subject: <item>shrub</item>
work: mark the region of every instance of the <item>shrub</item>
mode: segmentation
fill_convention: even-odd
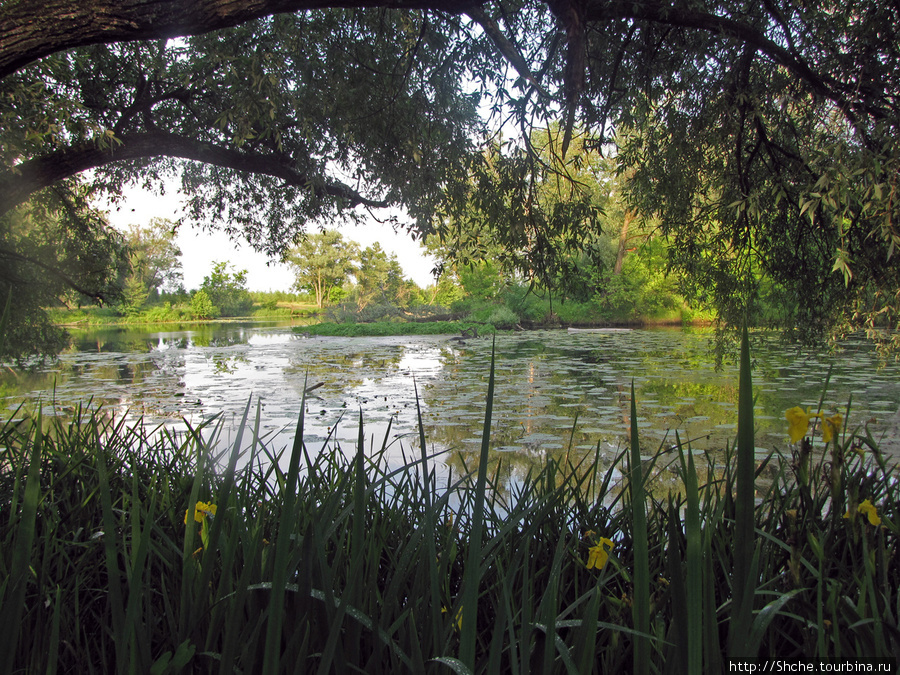
[[[200,289],[194,293],[191,299],[190,311],[194,318],[199,319],[210,319],[217,318],[220,314],[219,308],[214,305],[206,290]]]
[[[519,323],[519,318],[511,309],[503,305],[494,309],[488,317],[486,322],[497,328],[504,329],[509,329],[514,327]]]

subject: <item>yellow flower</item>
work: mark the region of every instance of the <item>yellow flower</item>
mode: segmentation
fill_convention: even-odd
[[[209,504],[198,501],[195,507],[194,520],[199,523],[203,523],[207,517],[215,516],[217,508],[217,505],[213,504]],[[186,510],[184,523],[187,524],[190,511]]]
[[[863,501],[864,502],[858,506],[858,511],[867,515],[869,522],[874,526],[880,525],[882,521],[878,515],[876,507],[868,499]]]
[[[803,439],[806,434],[810,420],[816,416],[809,413],[809,408],[804,412],[803,408],[796,406],[786,411],[785,415],[789,424],[789,428],[788,432],[792,443],[796,443]]]
[[[842,415],[839,413],[829,417],[823,417],[823,441],[828,442],[841,431],[843,418]]]
[[[866,515],[871,525],[876,526],[881,525],[881,518],[878,516],[876,508],[868,498],[858,505],[857,512]],[[851,515],[849,511],[842,517],[850,519]]]
[[[608,561],[609,553],[615,546],[613,541],[605,537],[601,537],[596,545],[589,548],[587,565],[587,569],[595,569],[602,570]],[[605,548],[608,544],[609,549]]]
[[[840,412],[828,418],[820,413],[811,414],[808,407],[805,412],[802,407],[797,406],[786,411],[785,416],[789,424],[788,431],[791,443],[798,443],[806,434],[809,424],[812,419],[818,418],[822,420],[822,437],[824,442],[829,443],[840,431],[844,420]]]

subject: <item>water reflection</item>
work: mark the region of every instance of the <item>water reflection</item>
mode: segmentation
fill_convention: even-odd
[[[463,472],[480,447],[491,353],[490,339],[453,343],[445,336],[366,338],[306,338],[287,327],[231,324],[162,331],[118,329],[77,334],[75,347],[41,372],[4,375],[0,379],[3,408],[10,410],[23,400],[43,407],[46,414],[63,413],[78,402],[177,428],[201,423],[218,414],[224,417],[223,443],[228,443],[250,396],[259,401],[261,430],[275,450],[290,445],[304,391],[308,391],[305,413],[308,449],[315,452],[327,438],[335,438],[353,451],[361,417],[370,447],[389,446],[388,458],[397,463],[418,455],[416,391],[422,407],[429,449],[445,451],[445,471]],[[637,420],[645,456],[675,442],[675,433],[698,449],[722,449],[734,436],[736,427],[737,367],[714,370],[706,332],[650,330],[609,334],[539,331],[498,337],[496,383],[491,439],[492,458],[515,474],[552,455],[577,461],[586,455],[610,463],[624,445],[630,424],[632,382],[637,393]],[[863,341],[849,341],[836,359],[810,353],[783,353],[776,341],[760,340],[754,346],[757,444],[761,449],[786,448],[784,410],[795,405],[817,407],[829,365],[835,365],[824,406],[827,411],[843,411],[852,395],[851,426],[876,418],[875,435],[900,405],[897,363],[878,370],[872,349]]]

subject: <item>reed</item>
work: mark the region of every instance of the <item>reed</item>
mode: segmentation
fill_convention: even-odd
[[[900,650],[897,515],[900,493],[895,474],[864,427],[843,430],[818,457],[803,443],[759,460],[745,437],[721,454],[696,453],[688,446],[642,449],[637,433],[614,465],[601,469],[594,454],[578,461],[567,454],[554,457],[512,485],[503,485],[488,463],[489,443],[462,461],[472,463],[471,473],[439,484],[421,423],[418,457],[399,469],[384,460],[391,440],[369,445],[360,419],[357,447],[347,452],[331,441],[321,450],[306,447],[302,413],[291,449],[272,448],[260,433],[260,408],[248,403],[234,446],[220,453],[212,422],[180,436],[91,413],[67,421],[37,417],[6,423],[0,432],[0,620],[1,672],[158,673],[343,672],[394,673],[719,673],[730,654],[776,657],[895,657]],[[663,496],[648,486],[663,465],[675,466],[682,484]],[[741,399],[739,428],[752,427],[752,405]],[[484,438],[490,438],[492,391],[488,386]],[[749,357],[741,370],[749,386]]]

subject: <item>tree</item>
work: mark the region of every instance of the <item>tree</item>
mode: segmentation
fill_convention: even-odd
[[[93,169],[92,184],[116,193],[124,183],[141,180],[154,184],[166,173],[179,172],[192,217],[245,235],[252,244],[272,254],[281,254],[309,222],[359,215],[358,207],[380,208],[405,203],[418,226],[427,227],[430,205],[440,197],[439,185],[459,172],[472,143],[470,136],[478,120],[474,100],[462,90],[463,69],[451,60],[455,40],[438,32],[426,15],[335,10],[305,14],[281,14],[238,26],[225,33],[207,33],[182,40],[99,45],[46,57],[2,81],[0,119],[7,129],[4,158],[7,170],[0,174],[0,212],[16,206],[37,190]]]
[[[125,242],[129,250],[132,274],[139,279],[150,295],[166,290],[174,291],[182,284],[183,278],[180,249],[175,242],[177,225],[166,218],[152,217],[146,227],[132,224],[125,233]]]
[[[131,313],[139,311],[149,298],[157,296],[162,289],[175,290],[180,287],[183,278],[180,259],[181,251],[175,243],[176,225],[167,219],[153,217],[146,227],[132,224],[124,235],[126,245],[128,249],[131,269],[124,283],[123,294],[124,306],[127,312]]]
[[[214,305],[207,291],[201,288],[196,291],[192,296],[190,305],[191,313],[195,318],[207,320],[208,319],[218,318],[220,315],[220,309]]]
[[[363,249],[359,256],[359,266],[355,273],[356,281],[355,294],[359,309],[363,309],[371,303],[399,306],[403,304],[401,294],[405,289],[402,269],[395,255],[388,256],[379,243],[375,243]]]
[[[702,280],[733,324],[752,308],[762,278],[772,279],[790,297],[803,296],[783,322],[801,325],[811,338],[848,317],[897,317],[898,268],[892,256],[900,237],[896,178],[900,164],[900,49],[895,38],[900,9],[893,4],[766,0],[762,3],[646,0],[524,0],[516,3],[389,0],[348,4],[375,9],[272,14],[321,7],[330,3],[286,0],[124,3],[46,3],[23,0],[0,7],[0,127],[5,133],[0,191],[0,212],[22,203],[33,193],[94,168],[92,184],[114,190],[131,179],[151,181],[166,171],[180,169],[194,215],[244,233],[259,248],[281,251],[304,225],[369,207],[404,204],[418,233],[428,233],[435,212],[461,216],[472,195],[473,175],[482,212],[500,213],[511,240],[571,222],[580,227],[594,227],[573,205],[548,213],[532,208],[548,163],[528,144],[531,129],[561,116],[560,156],[571,162],[580,153],[572,141],[577,128],[590,132],[594,149],[622,138],[621,167],[636,170],[628,187],[634,209],[643,217],[657,216],[672,245],[670,264]],[[498,120],[511,119],[523,132],[517,143],[489,142],[480,152],[476,108],[480,95]],[[183,41],[161,42],[174,34],[191,35]]]
[[[341,287],[355,270],[358,256],[358,247],[355,242],[346,241],[338,230],[326,230],[322,232],[305,236],[300,240],[299,244],[288,252],[285,259],[294,269],[296,276],[294,288],[301,292],[310,292],[315,295],[317,308],[324,307],[329,298],[330,291]]]
[[[252,309],[253,301],[246,287],[246,270],[229,272],[230,264],[226,262],[215,262],[210,275],[205,277],[201,285],[201,289],[206,295],[209,301],[222,316],[244,316]],[[204,299],[195,307],[192,303],[192,308],[207,307]]]
[[[451,204],[438,227],[438,237],[429,239],[432,252],[457,273],[468,293],[483,298],[497,292],[504,280],[517,279],[584,300],[594,293],[594,271],[603,266],[602,256],[609,217],[604,213],[612,202],[610,186],[615,178],[615,166],[597,151],[583,146],[589,137],[579,131],[569,140],[570,148],[567,158],[561,154],[564,133],[558,123],[547,128],[532,130],[527,147],[505,150],[498,144],[486,150],[486,161],[473,172],[467,187],[467,204]],[[493,192],[487,189],[490,184],[502,188]]]

